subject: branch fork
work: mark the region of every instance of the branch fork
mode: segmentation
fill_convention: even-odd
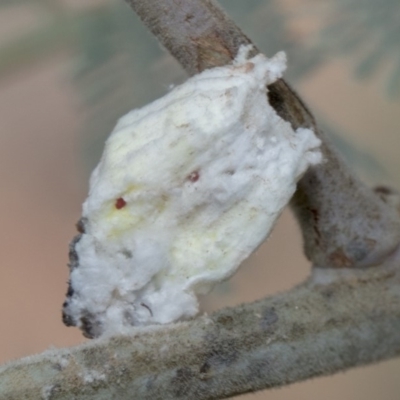
[[[303,102],[284,80],[281,79],[269,86],[269,102],[279,115],[296,129],[300,127],[311,128],[323,142],[322,149],[325,160],[324,164],[311,168],[299,182],[297,191],[290,203],[302,229],[305,254],[315,267],[328,268],[363,268],[377,265],[383,262],[400,245],[400,219],[397,210],[386,203],[355,176],[351,172],[318,127],[313,116]],[[213,0],[126,0],[151,31],[191,76],[206,69],[230,63],[236,56],[241,45],[252,44],[250,40],[234,23]],[[259,52],[254,45],[251,57]]]

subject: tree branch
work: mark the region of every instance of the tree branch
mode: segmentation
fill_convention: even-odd
[[[388,194],[381,190],[376,194],[368,190],[349,173],[324,138],[325,165],[308,173],[301,182],[293,204],[302,224],[308,256],[320,267],[371,265],[385,259],[378,267],[364,270],[351,269],[315,268],[312,277],[302,285],[286,293],[198,318],[190,322],[135,330],[132,335],[98,339],[79,347],[52,351],[10,363],[0,368],[0,399],[126,399],[217,399],[282,385],[397,356],[400,352],[400,252],[394,252],[400,237],[398,217],[394,207],[388,207],[382,199]],[[131,5],[191,74],[212,66],[226,64],[234,57],[239,46],[250,42],[215,4],[208,0],[130,0]],[[282,79],[270,87],[270,101],[278,113],[295,127],[309,126],[319,133],[312,116],[298,97]]]
[[[145,400],[192,399],[220,399],[243,393],[279,386],[317,376],[330,374],[352,367],[386,359],[400,354],[400,253],[393,260],[378,268],[373,268],[366,271],[316,269],[312,279],[291,291],[253,303],[219,311],[209,316],[204,316],[189,322],[157,327],[137,329],[132,335],[93,340],[85,345],[69,349],[53,350],[0,367],[0,399],[50,400],[129,399]]]
[[[400,244],[400,220],[397,213],[363,184],[351,173],[323,134],[318,128],[312,115],[301,100],[285,81],[281,79],[269,87],[269,101],[281,117],[291,123],[294,128],[303,127],[312,128],[323,141],[323,150],[326,161],[324,165],[310,169],[299,183],[297,191],[292,201],[292,206],[302,227],[306,255],[315,266],[324,267],[366,267],[381,263]],[[179,62],[189,74],[195,74],[205,69],[229,63],[235,57],[240,46],[252,43],[215,2],[211,0],[126,0],[151,31]],[[260,51],[255,46],[253,54]]]

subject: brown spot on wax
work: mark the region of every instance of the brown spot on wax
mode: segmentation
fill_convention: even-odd
[[[76,223],[76,228],[79,233],[84,234],[85,232],[85,226],[87,222],[87,218],[82,217],[82,218],[78,219],[80,220]]]
[[[116,200],[115,205],[116,209],[118,209],[118,210],[123,208],[124,206],[125,208],[126,202],[122,197],[121,197]]]
[[[194,182],[198,181],[198,180],[200,176],[199,172],[197,171],[193,171],[190,175],[189,173],[188,179],[190,182]]]

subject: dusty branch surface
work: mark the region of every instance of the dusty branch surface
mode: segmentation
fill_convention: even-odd
[[[190,322],[136,331],[133,335],[94,340],[76,348],[55,350],[7,364],[0,369],[0,399],[51,400],[81,399],[147,399],[151,400],[186,399],[220,399],[243,393],[279,386],[317,376],[330,374],[356,366],[386,359],[400,354],[400,257],[386,265],[366,271],[334,271],[326,269],[315,269],[313,279],[291,291],[253,303],[219,311],[209,316],[204,316]]]

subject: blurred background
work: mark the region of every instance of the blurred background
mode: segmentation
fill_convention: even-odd
[[[88,177],[99,159],[104,142],[119,116],[166,93],[170,84],[176,84],[186,79],[182,69],[158,44],[122,0],[0,0],[0,7],[0,236],[0,363],[42,351],[48,348],[75,345],[85,340],[77,329],[65,327],[61,321],[61,308],[66,290],[68,243],[75,234],[75,222],[79,219],[81,204],[86,197]],[[220,0],[223,6],[265,54],[272,55],[279,50],[285,50],[289,57],[287,79],[309,105],[349,165],[369,184],[383,183],[400,187],[400,3],[395,0]],[[290,211],[285,211],[269,240],[245,264],[236,276],[203,299],[203,309],[209,312],[224,306],[247,302],[288,289],[305,279],[311,270],[303,255],[300,233]],[[393,360],[328,377],[241,397],[245,399],[298,400],[331,399],[400,400],[400,360]]]

